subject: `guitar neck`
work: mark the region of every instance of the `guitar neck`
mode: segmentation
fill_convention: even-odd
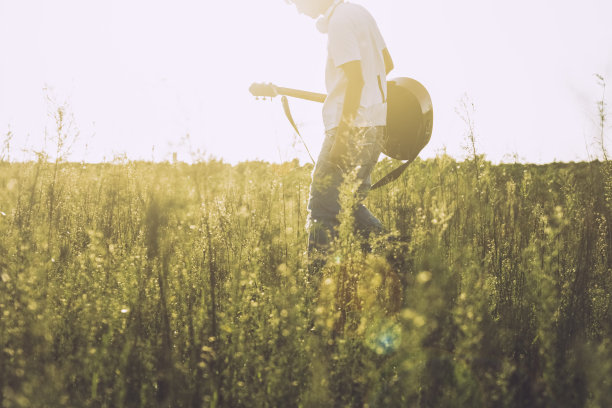
[[[277,87],[277,91],[279,95],[283,95],[297,98],[311,101],[316,102],[323,103],[328,95],[324,94],[311,92],[289,88]]]

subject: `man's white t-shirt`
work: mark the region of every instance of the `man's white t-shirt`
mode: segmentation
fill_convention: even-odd
[[[386,126],[387,105],[386,100],[387,88],[385,66],[382,52],[386,47],[384,40],[373,17],[366,9],[359,5],[348,3],[342,3],[336,6],[328,22],[328,57],[326,67],[326,87],[328,95],[323,106],[323,119],[326,131],[335,128],[340,123],[348,79],[340,66],[348,62],[355,61],[361,62],[364,85],[362,92],[360,104],[353,126],[359,127]]]

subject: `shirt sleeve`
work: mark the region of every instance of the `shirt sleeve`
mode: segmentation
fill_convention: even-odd
[[[375,25],[375,32],[374,32],[376,44],[379,50],[381,51],[388,47],[386,45],[386,44],[382,35],[379,30],[377,25]]]
[[[355,61],[359,61],[362,59],[357,34],[353,28],[350,20],[342,15],[336,15],[330,22],[328,30],[328,51],[335,67],[338,67],[348,62]]]

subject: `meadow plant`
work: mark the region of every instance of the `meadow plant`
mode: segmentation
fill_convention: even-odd
[[[9,129],[7,132],[4,136],[2,142],[2,147],[0,151],[0,163],[5,162],[10,162],[11,142],[14,136],[13,132]]]
[[[370,194],[365,204],[380,218],[393,239],[356,236],[350,209],[355,205],[351,178],[342,186],[340,227],[318,287],[314,288],[307,273],[305,221],[311,164],[247,162],[233,166],[214,159],[175,164],[127,161],[93,164],[46,160],[43,154],[30,163],[0,162],[0,406],[159,407],[396,406],[446,407],[603,407],[611,405],[612,308],[611,217],[604,166],[609,162],[493,165],[477,153],[460,162],[444,154],[428,160],[417,159],[398,181]],[[373,179],[397,164],[387,159],[378,163]]]

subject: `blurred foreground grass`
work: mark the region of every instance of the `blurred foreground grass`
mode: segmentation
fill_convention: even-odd
[[[403,240],[380,252],[393,256],[363,255],[348,233],[337,245],[334,260],[320,277],[308,277],[306,266],[306,206],[311,166],[249,162],[233,166],[213,160],[192,165],[136,162],[89,164],[35,162],[0,164],[0,407],[323,407],[327,406],[412,407],[612,407],[612,196],[612,173],[608,162],[537,165],[509,164],[495,166],[477,156],[463,162],[441,155],[435,159],[415,162],[400,180],[369,195],[368,207]],[[378,164],[374,180],[393,166],[388,160]]]

